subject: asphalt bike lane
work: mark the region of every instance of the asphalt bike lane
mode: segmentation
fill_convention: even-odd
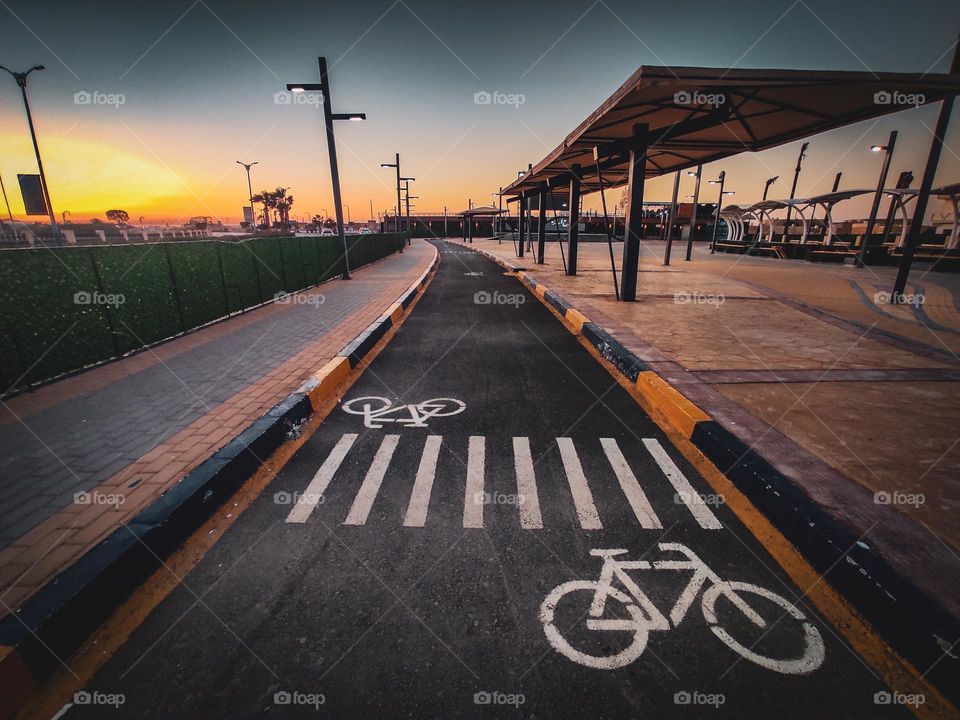
[[[831,627],[635,401],[534,296],[493,262],[454,243],[437,242],[442,260],[435,279],[395,336],[271,484],[89,683],[64,717],[252,717],[861,718],[912,717],[906,707]]]

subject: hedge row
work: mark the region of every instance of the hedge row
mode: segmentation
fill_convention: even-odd
[[[297,291],[332,278],[344,271],[338,237],[305,237],[255,238],[233,242],[210,240],[146,244],[0,250],[0,394],[129,353],[239,311],[273,300],[278,293]],[[348,237],[351,268],[360,267],[397,251],[404,243],[400,233]]]

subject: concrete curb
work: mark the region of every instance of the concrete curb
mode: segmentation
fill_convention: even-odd
[[[953,666],[942,660],[945,652],[960,636],[960,622],[874,552],[845,524],[827,512],[802,489],[722,425],[704,412],[596,324],[538,281],[527,275],[522,267],[513,265],[482,249],[469,248],[510,271],[561,319],[570,332],[583,338],[626,379],[630,381],[656,417],[687,440],[729,480],[803,556],[865,618],[899,654],[921,670],[929,668],[926,678],[954,703],[960,699]]]
[[[290,395],[258,419],[133,518],[113,532],[34,594],[19,611],[0,618],[0,718],[10,717],[33,688],[52,673],[153,571],[260,467],[261,462],[285,442],[292,431],[307,420],[391,328],[399,324],[406,309],[427,286],[439,262],[439,254],[434,247],[434,257],[427,269],[380,317]]]

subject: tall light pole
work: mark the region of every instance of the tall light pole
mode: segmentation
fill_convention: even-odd
[[[792,183],[789,200],[794,200],[799,176],[801,170],[803,161],[807,150],[809,146],[809,142],[804,142],[801,147],[798,156]],[[787,210],[785,226],[785,232],[789,235],[789,231],[792,211],[792,205],[788,205]]]
[[[763,201],[767,200],[768,193],[770,186],[778,180],[779,176],[774,176],[774,177],[767,179],[765,183],[762,199]]]
[[[249,205],[251,212],[251,220],[253,233],[257,230],[254,210],[252,196],[252,185],[250,171],[253,165],[259,164],[257,161],[248,164],[238,160],[236,162],[245,168],[248,182],[248,189]]]
[[[349,205],[343,205],[346,209],[347,213],[347,224],[352,226],[352,222],[350,214],[350,209]]]
[[[372,202],[372,199],[369,199],[369,200],[370,219],[372,223],[375,219]]]
[[[855,263],[856,267],[864,267],[870,239],[872,235],[887,179],[898,132],[891,131],[886,145],[871,145],[871,152],[884,152],[884,157],[876,191],[859,251]]]
[[[61,238],[51,201],[48,187],[42,162],[26,89],[28,76],[31,72],[45,70],[44,65],[37,65],[24,72],[17,72],[2,66],[0,68],[8,72],[16,81],[21,90],[22,97],[37,161],[43,195],[51,225],[53,239],[59,242]]]
[[[318,57],[320,83],[298,84],[287,84],[287,90],[291,92],[320,91],[323,97],[323,104],[334,201],[339,236],[344,256],[344,271],[342,275],[342,279],[351,279],[350,272],[347,241],[344,227],[339,172],[337,159],[334,129],[334,121],[341,120],[361,121],[366,119],[366,115],[362,113],[345,113],[333,114],[332,109],[331,94],[326,61],[325,57]]]
[[[409,182],[417,180],[412,177],[401,177],[400,180],[404,182],[404,192],[406,199],[406,225],[405,229],[408,234],[410,233],[411,229],[409,197]],[[406,242],[409,244],[413,241],[408,237]]]
[[[685,261],[690,261],[692,253],[692,245],[696,228],[698,205],[699,196],[702,173],[702,164],[698,164],[696,171],[688,171],[688,175],[695,177],[695,186],[694,193],[692,197],[693,203],[690,230],[688,238],[685,256]]]
[[[714,254],[721,208],[724,193],[725,171],[721,171],[717,180],[711,180],[709,184],[719,184],[719,192],[717,204],[715,212],[715,216],[710,249],[710,254]]]
[[[399,153],[395,153],[395,163],[381,163],[381,167],[391,167],[396,169],[396,192],[397,196],[396,213],[396,223],[395,232],[401,232],[401,184],[400,161]]]

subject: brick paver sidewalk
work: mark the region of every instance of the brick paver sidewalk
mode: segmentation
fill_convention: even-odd
[[[710,253],[699,244],[691,262],[683,261],[685,243],[674,243],[672,265],[662,266],[664,242],[643,242],[637,303],[618,303],[614,298],[607,243],[589,243],[580,245],[578,277],[565,276],[557,242],[551,237],[543,266],[530,253],[518,260],[512,241],[478,240],[474,245],[519,266],[597,323],[805,489],[825,507],[864,533],[863,539],[907,574],[923,573],[917,581],[960,614],[960,591],[942,589],[942,578],[960,571],[960,519],[957,514],[960,488],[960,276],[915,268],[907,291],[924,295],[922,307],[891,306],[877,293],[890,291],[897,268],[864,268]],[[618,272],[623,244],[614,245]],[[894,500],[886,506],[876,492]]]
[[[2,402],[0,406],[0,470],[4,481],[0,493],[0,616],[16,608],[39,587],[150,502],[296,388],[368,326],[428,267],[436,251],[425,241],[414,241],[412,247],[355,272],[351,281],[335,280],[292,297],[290,302],[270,304],[126,358]]]

